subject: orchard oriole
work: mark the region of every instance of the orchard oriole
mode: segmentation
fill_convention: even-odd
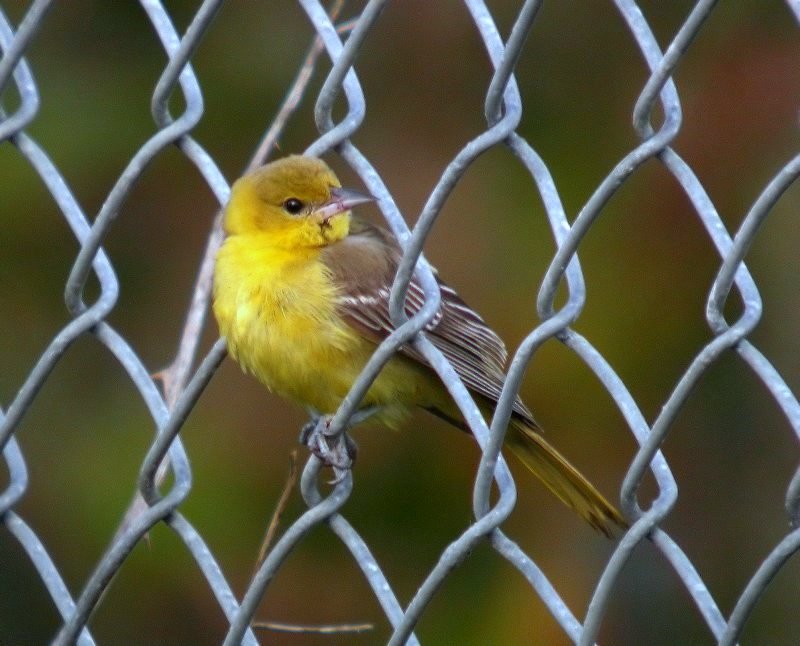
[[[275,393],[323,413],[334,413],[376,346],[394,329],[389,313],[389,294],[402,251],[391,233],[354,217],[349,209],[371,198],[343,188],[335,175],[322,160],[303,156],[289,156],[250,172],[235,182],[224,216],[225,241],[216,259],[213,310],[231,356]],[[491,414],[501,391],[507,354],[503,342],[451,288],[439,280],[442,299],[439,311],[424,333],[449,360],[483,411]],[[613,525],[626,525],[617,510],[563,457],[543,439],[528,407],[517,397],[505,441],[510,449],[554,494],[597,529],[609,535]],[[422,355],[412,345],[403,345],[375,380],[361,404],[378,409],[378,419],[394,427],[412,405],[427,409],[462,429],[467,429],[456,406]],[[404,305],[410,315],[420,309],[425,296],[419,283],[411,280]]]

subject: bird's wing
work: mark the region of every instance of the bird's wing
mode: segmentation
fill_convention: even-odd
[[[389,311],[390,291],[401,255],[397,242],[389,232],[362,221],[354,220],[352,233],[340,242],[325,248],[322,258],[340,289],[339,306],[342,317],[364,337],[378,343],[395,330]],[[505,377],[506,349],[501,339],[486,324],[481,317],[462,300],[454,290],[437,277],[441,293],[441,304],[438,312],[424,329],[427,337],[448,359],[468,389],[485,398],[493,405],[498,401]],[[410,318],[421,309],[424,303],[424,291],[416,280],[412,279],[407,291],[404,308]],[[428,367],[429,363],[412,345],[404,344],[399,348],[402,353]],[[534,425],[532,414],[518,397],[512,409],[518,414]]]

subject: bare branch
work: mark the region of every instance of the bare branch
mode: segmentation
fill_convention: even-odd
[[[323,625],[307,625],[291,624],[275,622],[258,621],[260,622],[253,622],[252,627],[259,630],[269,630],[277,632],[298,633],[325,634],[353,634],[367,632],[374,629],[374,625],[370,623],[337,624]]]
[[[181,333],[178,350],[171,364],[157,373],[157,377],[162,383],[167,407],[171,411],[190,378],[209,310],[216,254],[224,238],[221,224],[222,216],[221,210],[214,218],[200,265],[185,323]],[[315,37],[301,67],[279,110],[246,167],[247,172],[264,163],[280,138],[291,116],[296,112],[307,90],[322,48],[321,39]],[[114,537],[114,541],[127,530],[147,506],[141,495],[137,492]],[[169,460],[165,460],[158,469],[155,480],[159,486],[166,477]],[[330,12],[332,20],[336,19],[345,4],[345,0],[334,0]],[[349,29],[353,25],[347,24],[342,29]]]
[[[260,567],[265,557],[267,552],[273,541],[282,516],[288,503],[290,495],[297,482],[297,450],[295,449],[290,452],[290,468],[285,485],[272,516],[263,540],[256,562],[256,570]]]

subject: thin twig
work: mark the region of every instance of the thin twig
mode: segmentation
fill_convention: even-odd
[[[223,241],[220,210],[214,219],[197,276],[185,323],[182,330],[177,353],[172,363],[154,376],[161,381],[168,410],[172,411],[177,400],[189,381],[208,314],[213,280],[213,273],[216,254]],[[264,163],[282,134],[290,117],[294,114],[307,90],[322,48],[321,39],[316,36],[299,71],[276,116],[272,121],[246,168],[247,172]],[[137,491],[114,537],[114,541],[131,526],[148,505]],[[169,462],[166,457],[155,474],[156,485],[162,484],[166,476]],[[345,0],[334,0],[330,11],[331,19],[335,20],[342,8]]]
[[[298,107],[311,79],[319,56],[324,48],[320,37],[316,35],[307,53],[304,61],[274,120],[263,137],[250,161],[247,168],[248,172],[263,164],[276,146],[279,138],[287,123],[289,118]],[[344,0],[336,0],[331,11],[332,19],[341,10]]]
[[[317,35],[308,51],[304,62],[294,81],[292,88],[285,98],[272,124],[262,139],[247,168],[248,172],[263,164],[273,149],[277,147],[277,142],[290,116],[296,111],[312,77],[319,56],[323,50],[323,42]],[[345,0],[335,0],[330,9],[331,20],[335,21],[345,4]],[[355,21],[349,21],[337,27],[337,33],[345,33],[353,28]]]
[[[293,449],[290,454],[290,468],[284,488],[274,510],[259,551],[256,562],[254,574],[261,565],[275,537],[281,519],[297,481],[297,449]]]
[[[336,624],[324,625],[304,625],[275,622],[259,621],[252,624],[253,629],[270,630],[278,632],[297,633],[328,634],[352,634],[370,631],[374,629],[374,625],[370,623]]]

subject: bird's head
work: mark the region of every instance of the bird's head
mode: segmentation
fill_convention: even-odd
[[[234,183],[224,217],[224,228],[228,235],[260,234],[268,237],[272,245],[289,248],[325,246],[348,236],[350,223],[350,208],[374,198],[349,189],[343,189],[337,177],[324,161],[317,158],[295,155],[269,163],[244,176]]]

